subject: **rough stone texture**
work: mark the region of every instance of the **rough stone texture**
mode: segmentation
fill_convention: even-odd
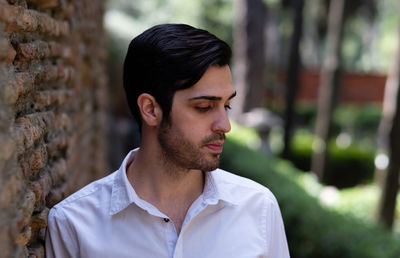
[[[107,172],[106,161],[106,122],[107,118],[105,110],[107,97],[105,71],[105,39],[102,27],[103,1],[78,0],[0,0],[0,251],[0,257],[44,257],[44,239],[48,213],[50,208],[69,194],[93,180],[102,176]]]

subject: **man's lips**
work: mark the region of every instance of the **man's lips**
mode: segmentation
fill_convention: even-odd
[[[212,150],[216,152],[220,152],[218,153],[222,152],[223,146],[224,141],[217,141],[219,142],[214,142],[206,144],[207,147]]]

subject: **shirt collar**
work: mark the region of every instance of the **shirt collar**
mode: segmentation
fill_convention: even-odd
[[[114,215],[124,209],[132,203],[138,197],[136,193],[130,183],[127,177],[126,169],[129,164],[133,161],[135,155],[139,148],[131,150],[124,159],[118,171],[116,172],[112,188],[111,200],[110,209],[110,215]]]
[[[223,181],[222,175],[222,170],[217,169],[206,174],[205,186],[203,192],[203,197],[204,201],[208,204],[217,204],[220,200],[228,204],[233,205],[237,205],[237,201],[235,200],[233,195],[230,193],[230,189],[231,185],[226,185]]]
[[[113,184],[112,189],[110,211],[110,215],[113,215],[123,210],[132,203],[136,203],[140,206],[145,205],[133,188],[127,177],[126,169],[133,160],[139,148],[130,151],[124,159],[119,169],[116,173]],[[222,172],[219,168],[213,171],[205,173],[205,184],[202,196],[203,200],[206,204],[213,205],[217,204],[219,200],[220,200],[228,204],[235,205],[237,204],[229,190],[220,178]]]

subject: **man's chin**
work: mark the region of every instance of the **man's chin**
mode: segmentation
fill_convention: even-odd
[[[214,170],[218,168],[219,166],[219,157],[220,155],[219,154],[215,156],[218,156],[218,157],[213,157],[213,161],[206,165],[208,166],[203,166],[201,170],[205,172],[209,172]]]

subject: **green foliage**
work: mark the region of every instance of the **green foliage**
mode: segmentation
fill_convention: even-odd
[[[254,129],[246,127],[241,126],[234,122],[235,121],[230,121],[231,125],[231,132],[229,133],[229,137],[242,144],[247,146],[251,148],[258,148],[260,145],[260,139],[257,133]]]
[[[374,163],[375,151],[369,147],[362,144],[354,143],[345,148],[339,147],[338,145],[331,142],[328,148],[328,172],[331,176],[327,183],[340,187],[347,187],[352,186],[369,181],[373,178],[375,167]]]
[[[307,131],[299,130],[294,136],[292,140],[291,141],[291,146],[292,152],[290,157],[290,161],[292,161],[298,169],[300,169],[303,171],[310,171],[311,167],[312,147],[312,143],[314,139],[313,135]]]
[[[376,131],[378,129],[379,123],[381,119],[382,114],[381,107],[376,105],[367,105],[359,111],[356,121],[357,122],[356,126],[361,129],[366,130],[367,128],[370,130]]]
[[[285,225],[291,256],[298,258],[331,258],[364,257],[362,258],[400,257],[400,240],[377,226],[371,226],[350,216],[345,216],[322,207],[315,198],[306,193],[295,181],[298,171],[287,162],[278,159],[268,158],[229,139],[225,145],[221,163],[222,168],[254,180],[268,187],[275,195],[280,205]]]
[[[296,114],[296,116],[297,124],[301,125],[308,126],[311,128],[314,128],[315,121],[317,113],[317,110],[315,105],[311,104],[303,104],[301,105],[297,105],[295,110]]]
[[[335,108],[332,119],[333,135],[335,136],[341,132],[345,131],[346,132],[352,134],[352,136],[358,139],[364,138],[366,136],[370,136],[375,134],[379,125],[381,117],[381,105],[372,103],[361,106],[346,104],[339,105],[339,106]],[[301,127],[309,128],[311,130],[315,127],[315,123],[317,112],[317,108],[314,104],[302,103],[295,106],[295,124]],[[274,110],[273,111],[283,117],[284,107],[281,107]]]
[[[369,145],[361,143],[352,143],[349,145],[344,147],[338,146],[335,141],[330,141],[328,144],[328,174],[332,176],[328,178],[326,183],[342,188],[353,186],[371,180],[375,169],[374,161],[375,155],[375,150]],[[308,131],[298,131],[292,141],[292,153],[290,160],[294,163],[296,167],[304,171],[309,171],[311,166],[312,148],[314,138]]]
[[[176,0],[138,0],[134,1],[126,0],[115,0],[111,1],[107,1],[107,9],[105,17],[105,27],[109,37],[109,49],[110,57],[121,63],[125,54],[124,54],[131,39],[150,27],[162,23],[185,23],[190,25],[208,30],[227,42],[232,46],[233,40],[232,32],[233,16],[233,10],[232,1],[228,0],[203,0],[205,1],[189,0],[184,1]]]
[[[233,43],[232,31],[235,17],[232,0],[188,0],[184,1],[176,0],[108,0],[106,4],[105,27],[112,40],[109,44],[117,44],[130,39],[150,26],[161,23],[185,23],[204,28],[212,32],[232,45]],[[352,6],[348,12],[351,19],[345,24],[342,50],[343,54],[342,62],[345,69],[366,71],[375,70],[386,72],[391,63],[396,44],[395,34],[398,21],[397,8],[397,0],[382,0],[378,1],[355,1],[348,1]],[[304,29],[302,55],[303,64],[307,67],[318,67],[322,63],[324,39],[320,37],[326,29],[326,16],[325,9],[329,1],[306,1],[306,7],[304,11]],[[293,26],[293,9],[284,7],[290,5],[290,1],[270,0],[263,0],[271,13],[279,32],[280,52],[280,61],[286,59]],[[371,17],[369,8],[373,2],[377,2],[377,14],[374,20],[368,19]],[[128,43],[123,43],[124,47],[119,48],[123,54]],[[118,58],[119,54],[109,56]],[[284,61],[277,65],[285,65]]]
[[[350,213],[366,221],[373,221],[375,218],[375,210],[377,206],[378,202],[378,198],[380,193],[380,189],[375,185],[364,185],[362,186],[345,189],[340,192],[340,197],[338,202],[334,208],[343,213]],[[397,206],[398,210],[400,207]]]
[[[206,29],[228,43],[231,46],[233,46],[233,2],[230,0],[204,0],[199,2],[201,2],[201,6],[199,11],[200,15],[200,23],[202,28]]]
[[[341,131],[358,132],[356,133],[363,132],[376,133],[378,128],[381,116],[381,107],[373,104],[369,104],[362,107],[347,105],[342,105],[335,109],[333,116],[333,123],[337,130]]]
[[[341,213],[345,213],[350,214],[365,221],[369,222],[373,222],[376,218],[376,210],[378,206],[379,197],[381,193],[381,189],[375,184],[371,184],[369,185],[364,185],[351,188],[344,189],[340,191],[339,200],[331,207],[333,208]],[[396,212],[395,210],[394,230],[395,232],[400,233],[400,192],[397,197]]]

